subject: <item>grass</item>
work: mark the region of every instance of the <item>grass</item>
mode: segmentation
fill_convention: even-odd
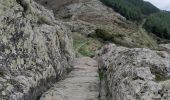
[[[155,73],[155,79],[157,82],[164,81],[168,79],[170,78],[168,77],[167,77],[164,75],[159,73]]]
[[[82,35],[78,33],[73,33],[73,42],[74,48],[76,51],[78,47],[79,49],[79,45],[80,46],[88,40]]]
[[[96,51],[99,49],[105,44],[109,42],[114,43],[118,45],[119,45],[131,48],[137,47],[140,48],[146,48],[157,49],[158,47],[158,45],[155,39],[151,36],[142,28],[142,24],[138,26],[136,26],[134,25],[133,29],[127,29],[131,31],[123,32],[113,31],[111,31],[104,28],[100,28],[96,29],[94,33],[89,34],[88,36],[78,33],[73,33],[74,47],[75,50],[78,55],[88,56],[92,57],[94,56]],[[130,33],[131,32],[133,33]]]
[[[99,71],[99,78],[100,80],[104,80],[104,72],[103,71]]]
[[[118,45],[124,46],[127,47],[138,47],[156,49],[158,48],[158,45],[155,39],[146,32],[142,27],[142,25],[141,25],[137,27],[136,28],[133,32],[132,30],[133,33],[122,33],[110,31],[103,29],[95,29],[97,30],[93,33],[89,35],[89,36],[93,38],[97,38],[101,40],[105,43],[106,42],[112,42]]]
[[[96,39],[94,39],[90,37],[88,37],[82,34],[78,33],[73,33],[73,42],[74,50],[75,50],[77,55],[83,56],[87,56],[92,57],[94,56],[96,51],[100,49],[103,45],[104,44],[100,41]]]
[[[147,33],[146,31],[143,27],[143,25],[145,22],[145,20],[143,20],[143,22],[138,26],[140,27],[138,27],[140,32],[142,33],[144,40],[145,43],[149,43],[147,45],[151,48],[155,49],[159,47],[158,46],[156,39],[152,39],[154,38],[150,35],[149,35],[148,31]]]
[[[154,76],[155,74],[155,81],[158,82],[164,81],[169,79],[170,77],[166,75],[164,71],[152,69],[152,68],[156,68],[153,66],[151,66],[151,72]]]

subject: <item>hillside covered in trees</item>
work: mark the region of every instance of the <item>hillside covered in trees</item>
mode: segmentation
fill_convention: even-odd
[[[143,0],[99,0],[102,2],[106,5],[112,8],[117,12],[124,16],[125,17],[129,20],[133,21],[137,21],[138,22],[144,20],[142,19],[146,19],[146,21],[143,26],[149,33],[152,33],[161,38],[168,39],[170,39],[170,12],[166,11],[162,11],[150,3]]]
[[[170,39],[170,12],[164,12],[166,11],[158,13],[152,15],[148,17],[143,27],[149,32],[151,32],[155,34],[156,35],[161,38]]]
[[[151,4],[151,3],[143,1],[144,0],[99,0],[108,6],[113,8],[113,9],[121,14],[129,20],[138,21],[142,19],[143,17],[143,16],[158,12],[161,11],[156,7]]]

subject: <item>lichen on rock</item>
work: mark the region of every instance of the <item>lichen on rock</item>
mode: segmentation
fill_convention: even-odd
[[[97,58],[99,63],[99,70],[104,72],[104,80],[105,84],[104,84],[107,96],[106,97],[110,100],[163,100],[168,100],[169,98],[169,89],[167,83],[170,77],[169,78],[170,72],[170,63],[169,58],[170,60],[170,55],[168,52],[164,51],[156,51],[148,49],[142,48],[132,48],[120,47],[113,44],[109,44],[105,46],[99,51]],[[165,56],[160,56],[160,53]]]
[[[70,34],[70,30],[66,28],[61,22],[56,21],[52,12],[48,10],[31,0],[0,0],[0,100],[35,100],[40,94],[51,86],[53,82],[55,82],[65,76],[71,68],[72,61],[74,57],[74,54],[72,48],[72,40]],[[31,10],[29,12],[25,11],[31,7]],[[43,19],[41,18],[45,18],[45,21],[38,22]],[[27,7],[27,9],[23,7]]]

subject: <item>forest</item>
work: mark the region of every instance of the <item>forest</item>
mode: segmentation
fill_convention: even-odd
[[[160,10],[156,7],[151,4],[151,3],[143,1],[144,0],[99,0],[102,2],[106,5],[113,8],[113,9],[121,14],[129,20],[135,21],[139,21],[143,19],[143,17],[150,14],[159,12]]]
[[[142,26],[149,32],[151,32],[158,36],[158,37],[166,39],[170,39],[170,12],[165,11],[161,11],[163,12],[157,13],[152,15],[147,18],[145,24]]]

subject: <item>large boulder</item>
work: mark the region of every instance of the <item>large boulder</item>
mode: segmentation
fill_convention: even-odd
[[[43,91],[47,89],[51,86],[53,82],[55,82],[65,76],[71,68],[72,61],[74,57],[74,54],[72,48],[72,41],[71,37],[70,30],[65,27],[61,22],[56,21],[52,12],[48,10],[31,0],[0,0],[0,100],[36,100],[40,96]]]
[[[133,48],[119,47],[113,44],[109,44],[105,46],[99,51],[97,58],[99,63],[99,71],[101,82],[104,81],[105,84],[103,84],[105,92],[101,92],[101,96],[105,96],[102,94],[105,94],[108,99],[111,100],[169,100],[170,98],[169,92],[170,92],[169,84],[170,68],[170,53],[169,53],[165,51],[154,51],[149,49],[141,48]]]

